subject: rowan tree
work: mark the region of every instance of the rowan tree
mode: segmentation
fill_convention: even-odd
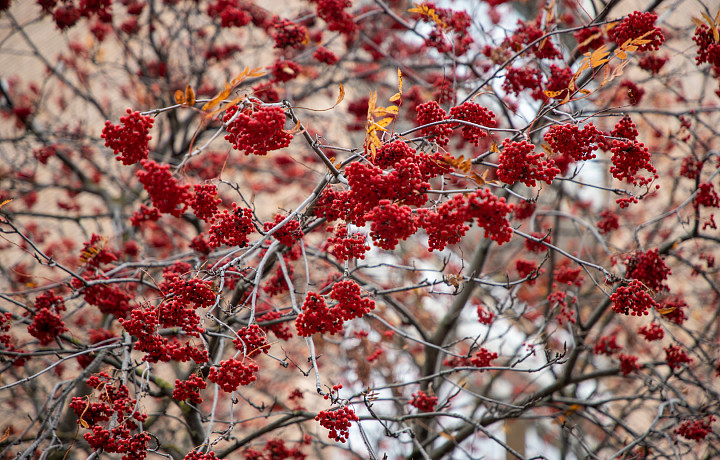
[[[3,412],[0,458],[244,459],[323,458],[713,458],[719,456],[720,296],[720,238],[714,216],[720,204],[720,11],[708,1],[511,2],[503,1],[412,3],[402,0],[302,0],[275,3],[246,0],[8,0],[0,1],[2,79],[0,83],[0,233],[0,396]]]

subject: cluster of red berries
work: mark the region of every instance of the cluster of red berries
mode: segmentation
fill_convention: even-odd
[[[516,219],[523,220],[531,217],[534,213],[536,209],[536,202],[532,201],[521,200],[519,203],[514,206],[513,213],[513,217]]]
[[[281,439],[269,439],[264,446],[264,453],[255,449],[247,449],[244,454],[246,460],[278,460],[285,459],[304,460],[308,457],[298,447],[290,448],[285,445],[285,441]],[[303,440],[303,443],[309,443],[309,438]]]
[[[342,443],[346,442],[349,436],[349,430],[352,421],[358,422],[359,419],[352,408],[346,406],[341,408],[333,410],[319,412],[315,419],[315,420],[320,422],[320,425],[329,430],[328,437]]]
[[[619,220],[617,215],[610,210],[603,210],[600,214],[600,218],[596,224],[601,234],[607,234],[614,230],[619,228]]]
[[[292,247],[298,240],[304,236],[300,223],[296,220],[292,219],[284,224],[281,228],[274,232],[272,236],[282,244],[288,247]],[[282,222],[287,216],[277,214],[274,219],[274,222],[264,222],[264,231],[267,232]]]
[[[591,123],[587,124],[582,130],[576,125],[567,123],[569,124],[555,125],[551,126],[548,131],[544,136],[544,140],[548,143],[555,154],[569,158],[571,162],[585,161],[590,160],[597,156],[592,152],[599,148],[598,143],[604,134]],[[568,170],[566,169],[561,173],[565,174]],[[558,158],[554,159],[558,164]],[[567,162],[559,162],[563,164],[567,164]]]
[[[340,262],[344,262],[352,258],[361,259],[365,259],[365,253],[371,248],[366,243],[366,235],[359,233],[355,233],[349,237],[346,225],[337,225],[334,230],[334,236],[327,238],[327,247],[332,246],[329,252]],[[327,231],[332,231],[330,227]]]
[[[436,211],[424,208],[418,210],[418,225],[424,229],[428,235],[428,240],[429,250],[442,250],[448,245],[457,244],[470,228],[465,223],[467,219],[467,199],[462,195],[459,194],[454,196],[449,200],[439,205]]]
[[[302,308],[303,312],[296,318],[296,328],[300,336],[309,336],[315,333],[328,333],[332,335],[342,330],[344,321],[360,318],[375,308],[375,304],[372,299],[362,298],[360,288],[354,281],[346,280],[337,283],[333,286],[330,297],[338,302],[334,307],[328,308],[323,297],[313,292],[308,292]]]
[[[125,318],[132,308],[131,303],[132,298],[126,289],[122,289],[116,284],[103,284],[101,283],[86,285],[78,278],[74,278],[71,282],[72,287],[77,290],[82,290],[84,300],[89,304],[97,307],[102,313],[114,315],[117,318]],[[84,280],[89,281],[99,281],[107,278],[97,274],[95,270],[88,270],[82,274]]]
[[[183,460],[221,460],[216,457],[214,452],[210,451],[206,453],[203,453],[199,451],[192,451],[185,456]]]
[[[685,311],[688,307],[687,303],[683,299],[673,296],[665,299],[659,304],[657,308],[662,314],[664,318],[681,326],[687,318]]]
[[[696,63],[699,65],[703,63],[710,63],[715,69],[720,68],[720,43],[717,43],[714,37],[714,32],[705,24],[700,24],[696,29],[693,38],[698,48],[696,58]]]
[[[197,217],[206,222],[211,222],[214,216],[218,211],[218,205],[222,202],[218,197],[217,187],[213,184],[194,184],[194,194],[189,203]]]
[[[614,334],[610,336],[603,336],[599,338],[593,348],[593,353],[597,355],[606,355],[610,356],[620,351],[623,347],[617,344],[617,336]]]
[[[38,296],[35,301],[32,323],[28,327],[28,333],[39,340],[42,345],[46,345],[52,342],[62,333],[69,331],[62,319],[61,313],[66,310],[63,298],[55,295],[53,291],[47,291]]]
[[[450,108],[450,118],[457,119],[473,123],[482,126],[491,128],[496,125],[494,113],[481,105],[469,101],[457,106]],[[487,132],[482,128],[465,125],[462,125],[462,134],[465,139],[478,147],[480,139],[487,136]]]
[[[689,440],[698,441],[704,439],[708,434],[713,432],[712,427],[712,423],[715,419],[714,415],[709,415],[707,420],[688,420],[683,422],[675,431],[675,433],[684,437]]]
[[[108,0],[80,1],[78,5],[73,2],[66,1],[62,2],[55,0],[43,0],[37,2],[43,9],[47,13],[51,13],[56,24],[60,30],[64,30],[73,26],[83,17],[89,19],[97,17],[99,24],[107,24],[112,22],[112,0]]]
[[[631,355],[627,355],[623,353],[618,356],[620,363],[620,370],[623,376],[626,376],[635,371],[640,369],[641,366],[637,363],[639,357]]]
[[[512,36],[508,37],[504,40],[503,45],[508,47],[516,52],[520,51],[528,45],[543,37],[546,34],[536,24],[528,23],[518,19],[517,28]],[[555,46],[550,38],[546,38],[533,45],[531,50],[536,57],[542,59],[553,59],[562,57],[562,55]],[[538,16],[538,21],[541,19]]]
[[[236,150],[242,151],[247,155],[265,155],[270,151],[284,148],[288,146],[293,136],[284,130],[285,121],[286,119],[284,110],[280,107],[263,105],[244,109],[235,117],[238,107],[234,106],[226,111],[223,120],[227,125],[226,130],[228,134],[224,137],[233,145]],[[288,75],[287,71],[281,74]]]
[[[570,285],[581,286],[584,278],[580,274],[583,268],[579,267],[573,269],[564,265],[559,267],[555,270],[554,275],[555,282]]]
[[[650,309],[655,308],[657,305],[641,281],[634,279],[626,286],[621,286],[617,288],[616,292],[611,295],[610,299],[613,303],[612,309],[617,313],[626,315],[637,316],[647,315]]]
[[[434,411],[438,401],[438,396],[430,396],[423,391],[421,390],[416,393],[411,394],[412,398],[408,403],[422,412],[432,412]]]
[[[221,361],[219,368],[215,366],[210,369],[208,376],[208,380],[219,385],[224,391],[230,393],[234,391],[241,385],[248,385],[257,379],[256,374],[259,369],[258,365],[249,359],[247,359],[247,363],[234,359]]]
[[[484,229],[484,236],[493,240],[500,245],[510,241],[512,234],[512,228],[506,216],[512,212],[513,205],[507,203],[504,197],[498,197],[492,193],[489,189],[477,190],[469,195],[467,199],[468,204],[466,210],[467,221],[475,219],[478,225]]]
[[[707,182],[699,184],[696,195],[694,199],[694,205],[697,209],[699,206],[712,207],[716,208],[720,206],[720,199],[712,183]]]
[[[266,331],[271,331],[278,339],[286,341],[293,337],[290,327],[284,322],[277,322],[283,315],[278,311],[272,310],[259,316],[257,320],[260,323],[265,323],[272,322],[272,324],[260,326]]]
[[[651,54],[646,56],[641,57],[638,61],[638,66],[643,69],[649,72],[653,75],[657,75],[667,62],[670,58],[666,56],[658,56],[654,54]]]
[[[685,363],[689,364],[693,362],[692,358],[689,357],[686,352],[676,345],[671,345],[663,349],[666,353],[666,361],[669,367],[674,370],[680,367]]]
[[[551,184],[555,176],[560,173],[553,160],[544,160],[544,153],[532,153],[536,147],[531,143],[525,140],[518,142],[512,142],[508,139],[503,140],[503,147],[499,159],[499,166],[497,170],[497,175],[499,179],[508,184],[513,184],[519,181],[530,187],[536,186],[536,181],[541,180]]]
[[[209,245],[214,248],[219,247],[223,245],[245,247],[249,242],[248,235],[254,231],[252,219],[252,211],[248,208],[239,208],[236,203],[232,203],[232,211],[225,210],[221,213],[215,214],[215,224],[209,229]]]
[[[372,221],[370,235],[373,240],[374,244],[383,249],[392,250],[396,247],[400,240],[404,240],[416,233],[418,229],[414,216],[410,207],[405,205],[399,205],[388,200],[381,200],[366,216],[367,219]]]
[[[117,254],[106,246],[106,239],[99,235],[93,233],[90,240],[83,243],[83,248],[81,251],[80,259],[88,269],[98,269],[103,265],[109,264],[118,260]]]
[[[453,52],[454,55],[459,56],[465,54],[473,42],[472,35],[467,32],[471,24],[471,19],[467,13],[463,11],[455,11],[443,8],[438,8],[434,3],[428,2],[424,2],[420,5],[427,10],[434,12],[432,18],[428,15],[423,15],[422,20],[433,24],[433,29],[425,40],[425,46],[436,48],[441,53]],[[453,39],[449,38],[451,33],[453,34]]]
[[[151,160],[142,160],[141,163],[144,169],[138,171],[137,176],[152,200],[153,205],[162,213],[170,214],[176,217],[180,217],[187,207],[188,202],[192,196],[190,192],[190,185],[186,184],[181,186],[176,178],[170,173],[168,164],[160,164]]]
[[[235,26],[240,27],[244,26],[251,22],[252,16],[246,11],[246,7],[235,0],[213,0],[208,3],[207,10],[208,16],[215,19],[219,18],[221,22],[221,27],[226,28]]]
[[[646,341],[650,342],[651,341],[661,340],[664,336],[664,331],[661,325],[653,322],[648,325],[638,328],[638,333],[644,336]]]
[[[91,404],[87,398],[74,397],[69,405],[78,417],[78,424],[88,427],[92,431],[85,434],[84,438],[92,448],[97,449],[101,448],[107,453],[124,453],[123,460],[141,460],[147,457],[147,450],[151,437],[147,432],[131,434],[140,427],[138,423],[146,421],[147,415],[136,411],[137,400],[130,398],[128,389],[124,384],[113,385],[110,376],[104,372],[91,375],[86,382],[88,386],[97,390],[99,402]],[[104,428],[105,423],[112,418],[117,418],[117,424],[111,429]]]
[[[106,121],[101,137],[105,140],[105,146],[112,148],[117,160],[122,162],[125,165],[131,165],[147,158],[149,153],[149,148],[148,144],[152,137],[149,133],[154,121],[152,117],[142,115],[140,112],[127,109],[127,115],[120,118],[121,125],[113,125],[110,121]]]
[[[532,277],[528,281],[528,285],[534,285],[538,276],[545,271],[541,269],[538,272],[538,267],[536,262],[524,259],[517,259],[515,263],[515,268],[521,277],[526,278],[532,275]]]
[[[447,119],[447,112],[439,106],[438,102],[434,101],[430,101],[425,103],[418,105],[416,109],[416,120],[419,125],[424,125],[442,121]],[[431,126],[422,129],[422,134],[429,137],[440,146],[445,147],[449,142],[449,137],[452,133],[452,126],[447,123],[442,123]]]
[[[273,77],[272,81],[276,83],[279,82],[286,82],[294,79],[298,77],[302,70],[301,66],[293,61],[280,59],[274,62],[272,66],[268,67]],[[275,123],[279,122],[279,117],[274,116]],[[286,144],[284,146],[267,150],[275,150],[287,146]],[[284,115],[283,117],[283,125],[284,123]]]
[[[241,328],[237,332],[238,338],[233,340],[234,345],[236,349],[243,352],[247,357],[259,352],[269,353],[269,345],[266,334],[260,326],[256,324]]]
[[[328,24],[328,30],[338,32],[349,37],[356,31],[358,27],[355,23],[351,14],[345,10],[353,5],[350,0],[317,0],[317,15]]]
[[[545,243],[550,244],[552,243],[552,239],[549,233],[548,234],[544,234],[537,232],[531,232],[530,235],[533,238],[526,238],[524,242],[524,246],[526,250],[530,252],[541,253],[545,252],[549,249]]]
[[[478,317],[478,321],[482,324],[491,325],[493,321],[495,316],[493,312],[482,307],[482,305],[477,305],[476,309]]]
[[[616,179],[626,181],[636,186],[645,186],[659,177],[656,170],[651,162],[651,155],[647,147],[642,143],[635,141],[614,140],[611,150],[612,154],[610,172]],[[637,173],[643,169],[649,172],[652,176],[644,176]]]
[[[605,43],[605,41],[601,29],[597,27],[587,27],[577,31],[573,34],[578,44],[577,51],[582,54],[596,50]]]
[[[309,38],[307,28],[287,19],[282,19],[276,18],[276,20],[273,24],[274,31],[272,35],[275,42],[274,48],[284,49],[289,47],[302,50],[309,41]]]
[[[498,354],[495,352],[491,352],[486,349],[481,347],[469,361],[470,365],[480,368],[489,367],[491,366],[493,360],[498,358]]]
[[[636,252],[629,256],[626,262],[626,277],[641,281],[646,286],[655,292],[659,292],[668,289],[664,282],[671,273],[671,269],[665,264],[664,260],[660,257],[658,248],[655,249],[644,252]]]
[[[536,100],[544,100],[545,96],[542,89],[543,76],[539,69],[528,67],[509,67],[506,72],[502,87],[505,92],[513,94],[517,96],[525,89],[532,89],[531,97]]]
[[[131,216],[130,221],[133,226],[138,227],[145,222],[153,222],[159,220],[161,216],[160,212],[157,208],[153,207],[149,207],[142,203],[139,210],[138,210]]]
[[[663,43],[665,39],[661,29],[655,26],[657,15],[651,12],[641,12],[635,11],[619,24],[609,31],[610,39],[613,39],[618,47],[622,46],[626,41],[642,38],[651,42],[639,45],[637,50],[641,52],[653,50],[658,50]]]
[[[312,56],[316,60],[322,63],[329,65],[334,65],[339,60],[337,56],[331,51],[324,47],[320,46],[314,51]]]
[[[196,374],[192,374],[184,381],[176,379],[175,384],[175,388],[173,391],[172,396],[175,400],[182,401],[188,401],[193,404],[197,405],[201,404],[203,400],[199,393],[199,390],[207,388],[207,383],[202,377]]]

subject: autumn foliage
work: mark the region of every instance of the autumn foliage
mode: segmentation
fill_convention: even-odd
[[[709,3],[682,1],[669,11],[657,2],[594,2],[439,2],[304,0],[274,4],[249,0],[42,0],[27,2],[0,0],[0,57],[23,62],[0,80],[0,256],[0,394],[4,414],[0,458],[242,459],[369,458],[712,458],[720,456],[718,437],[720,356],[719,237],[714,214],[720,206],[720,13]]]

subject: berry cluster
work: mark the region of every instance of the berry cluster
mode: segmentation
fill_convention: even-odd
[[[509,242],[512,236],[512,228],[508,220],[507,215],[513,211],[513,205],[507,203],[504,197],[498,197],[487,189],[482,189],[471,193],[468,197],[468,205],[466,210],[467,220],[471,220],[476,219],[478,225],[485,230],[484,236],[493,240],[501,245],[504,243]]]
[[[661,325],[653,322],[648,325],[638,328],[638,333],[644,336],[646,341],[650,342],[651,341],[661,340],[664,336],[664,331]]]
[[[524,242],[524,246],[526,250],[530,252],[541,253],[545,252],[549,249],[544,243],[552,244],[552,240],[550,234],[542,234],[538,232],[531,232],[530,235],[533,238],[526,238]]]
[[[64,299],[60,296],[56,296],[52,290],[43,293],[36,298],[34,308],[33,317],[33,321],[28,327],[28,333],[39,340],[42,345],[47,345],[56,339],[62,333],[69,331],[62,319],[61,313],[65,310]]]
[[[252,449],[247,449],[244,454],[246,460],[279,460],[284,459],[305,460],[307,455],[300,451],[299,447],[289,448],[285,445],[285,441],[281,439],[271,439],[266,442],[264,449],[265,453]]]
[[[106,121],[101,137],[105,140],[105,146],[112,148],[117,160],[122,162],[125,165],[131,165],[147,158],[149,152],[149,148],[148,144],[152,137],[149,133],[154,121],[152,117],[142,115],[137,111],[133,112],[131,109],[127,109],[127,115],[120,118],[121,125],[113,125],[110,121]]]
[[[481,347],[469,361],[470,366],[471,365],[479,368],[490,367],[493,360],[498,358],[498,354],[495,352],[491,352],[486,349]]]
[[[241,361],[234,359],[221,361],[219,368],[214,366],[210,370],[208,376],[208,380],[219,385],[224,391],[230,393],[234,391],[241,385],[248,385],[257,379],[255,374],[260,369],[255,363],[248,359],[247,365]]]
[[[114,315],[117,318],[125,318],[132,308],[130,302],[133,299],[127,290],[121,289],[118,285],[97,283],[98,284],[85,285],[80,279],[74,278],[71,282],[72,287],[83,292],[84,299],[88,304],[96,306],[102,313]],[[95,270],[89,270],[83,273],[83,278],[87,281],[99,281],[107,278],[95,274]]]
[[[283,315],[278,311],[272,310],[258,317],[257,321],[260,323],[273,323],[271,324],[261,326],[266,332],[271,331],[278,339],[288,341],[292,336],[292,332],[285,322],[278,321]]]
[[[590,123],[581,130],[578,126],[569,123],[561,125],[552,125],[544,136],[544,140],[548,143],[554,153],[562,157],[566,157],[570,160],[561,161],[556,157],[554,162],[566,165],[570,162],[587,161],[596,157],[593,151],[599,149],[598,142],[602,137],[603,133]],[[564,170],[560,169],[563,174],[567,173],[567,168]]]
[[[319,294],[312,292],[308,292],[302,307],[303,312],[297,316],[295,323],[297,332],[299,336],[308,337],[316,333],[326,333],[335,334],[341,330],[343,326],[342,320],[331,314],[323,298]]]
[[[606,355],[610,356],[620,351],[623,347],[617,344],[617,336],[614,334],[610,336],[603,336],[599,338],[593,348],[593,353],[597,355]]]
[[[503,45],[509,47],[515,52],[521,51],[526,46],[534,42],[544,36],[545,34],[538,26],[541,17],[539,15],[535,24],[527,23],[519,19],[517,23],[518,26],[513,35],[504,40]],[[533,45],[531,50],[536,57],[540,59],[553,59],[562,57],[562,55],[555,46],[550,38],[546,38]]]
[[[692,421],[688,420],[683,422],[675,431],[675,433],[684,437],[689,440],[698,441],[704,439],[708,434],[713,432],[711,424],[715,419],[714,415],[710,415],[707,420],[694,420]]]
[[[697,209],[699,206],[712,207],[716,208],[720,206],[720,199],[712,183],[707,182],[699,184],[696,195],[694,199],[694,205]]]
[[[292,219],[286,223],[281,228],[274,232],[272,236],[282,244],[288,247],[292,247],[299,239],[303,237],[303,233],[300,224],[297,220]],[[274,222],[264,222],[264,231],[269,231],[285,219],[287,217],[278,213],[274,218]]]
[[[596,50],[605,43],[605,41],[601,30],[597,27],[588,27],[579,30],[573,34],[578,44],[577,51],[582,54]]]
[[[692,358],[689,357],[686,352],[676,345],[671,345],[663,349],[666,353],[666,361],[669,367],[674,370],[680,367],[685,363],[689,364],[693,362]]]
[[[194,195],[189,203],[198,218],[206,222],[211,222],[214,216],[218,211],[218,205],[222,202],[218,197],[217,187],[213,184],[194,184]]]
[[[617,215],[610,210],[603,210],[600,214],[600,218],[596,224],[601,234],[607,234],[614,230],[619,228],[619,220]]]
[[[421,390],[416,393],[411,394],[412,398],[408,403],[422,412],[432,412],[434,411],[438,401],[438,396],[430,396]]]
[[[191,185],[187,184],[181,186],[176,178],[170,173],[168,164],[160,164],[151,160],[142,160],[141,163],[144,169],[137,172],[137,177],[148,193],[154,206],[162,213],[170,214],[176,217],[180,217],[187,207],[188,202],[192,196],[189,190]]]
[[[482,126],[491,128],[496,125],[494,113],[478,104],[469,101],[450,109],[450,118],[457,119],[473,123]],[[463,138],[477,146],[479,145],[479,139],[487,136],[487,132],[481,128],[466,125],[462,125],[462,132]]]
[[[555,282],[572,286],[573,285],[580,287],[583,281],[583,277],[579,274],[582,272],[582,268],[580,267],[573,269],[564,265],[559,267],[555,270],[554,275]]]
[[[513,94],[517,96],[521,92],[526,89],[532,89],[531,96],[536,100],[544,100],[545,96],[542,90],[542,86],[543,76],[539,69],[528,67],[509,67],[506,72],[505,78],[503,82],[502,87],[505,92]]]
[[[138,210],[131,216],[130,221],[133,226],[138,227],[144,222],[153,222],[159,220],[161,216],[160,212],[157,208],[153,207],[151,208],[141,203],[140,209]]]
[[[199,393],[199,390],[207,388],[207,383],[203,378],[196,374],[191,374],[187,380],[183,381],[176,379],[175,384],[175,388],[173,391],[172,396],[175,400],[182,401],[188,401],[193,404],[197,405],[201,404],[203,400]]]
[[[424,125],[445,120],[448,117],[446,111],[439,106],[438,102],[434,101],[430,101],[425,103],[418,105],[416,109],[417,115],[416,120],[419,125]],[[446,147],[449,141],[449,137],[452,133],[452,125],[445,123],[441,123],[436,125],[428,127],[422,129],[422,134],[429,137],[441,147]]]
[[[328,24],[328,30],[332,31],[336,31],[349,37],[355,32],[358,27],[353,20],[352,15],[344,10],[352,6],[351,0],[317,0],[317,15]]]
[[[513,213],[513,217],[520,220],[524,220],[531,217],[535,213],[536,207],[536,203],[533,201],[528,201],[522,200],[514,206]]]
[[[657,75],[669,59],[669,57],[665,56],[658,56],[654,54],[649,54],[651,55],[644,56],[639,59],[638,64],[639,67],[649,72],[653,75]]]
[[[301,74],[302,69],[300,65],[290,60],[276,60],[272,66],[268,67],[270,70],[273,77],[272,81],[276,83],[279,82],[286,82],[296,78]],[[271,151],[276,149],[267,149]],[[275,117],[273,118],[279,119],[279,117]],[[278,148],[286,147],[286,145]],[[283,125],[284,123],[284,116],[283,118]]]
[[[476,309],[478,317],[478,321],[482,324],[491,325],[493,321],[495,316],[493,312],[485,309],[482,305],[477,305]]]
[[[656,303],[647,291],[643,283],[634,278],[627,286],[621,286],[617,288],[616,292],[611,295],[610,299],[613,303],[612,309],[617,313],[626,315],[637,316],[647,315],[649,310],[656,307]]]
[[[623,376],[626,376],[634,371],[639,370],[641,366],[637,362],[639,357],[631,355],[627,355],[623,353],[618,356],[620,363],[620,370]]]
[[[236,349],[243,352],[247,356],[251,356],[260,351],[265,353],[269,353],[269,344],[265,333],[260,326],[256,324],[249,325],[251,326],[241,328],[237,332],[238,338],[233,340],[234,345]]]
[[[536,180],[542,180],[551,185],[553,178],[561,172],[552,160],[544,160],[544,153],[532,153],[535,147],[533,144],[525,140],[518,142],[512,142],[508,139],[504,139],[503,146],[499,159],[499,166],[497,170],[497,175],[499,179],[506,183],[511,185],[519,181],[530,187],[536,186]]]
[[[207,15],[212,18],[219,18],[221,22],[221,27],[225,28],[234,27],[232,26],[241,27],[247,25],[252,20],[252,16],[246,11],[246,7],[235,0],[212,0],[208,3],[207,10]]]
[[[646,286],[655,292],[659,292],[668,289],[664,282],[671,273],[671,270],[660,257],[658,248],[644,252],[637,252],[628,257],[626,261],[626,276],[640,281]]]
[[[98,235],[93,233],[90,240],[85,242],[81,251],[80,259],[85,265],[87,269],[100,269],[101,266],[117,261],[118,259],[117,255],[111,250],[106,247],[106,239]]]
[[[414,158],[417,152],[406,143],[400,140],[396,140],[382,145],[377,151],[375,157],[372,161],[376,166],[382,169],[388,169],[394,167],[398,162],[402,160]]]
[[[185,456],[183,460],[221,460],[216,457],[214,452],[210,451],[206,453],[203,453],[199,451],[192,451]]]
[[[457,244],[470,228],[464,223],[467,219],[467,201],[463,195],[455,195],[449,200],[438,206],[436,211],[424,208],[418,210],[418,225],[424,229],[428,235],[428,242],[429,250],[442,250],[448,245]]]
[[[226,111],[223,120],[226,124],[227,135],[225,137],[233,146],[237,150],[243,151],[245,155],[266,155],[269,151],[281,149],[288,146],[293,136],[284,130],[285,120],[285,112],[281,107],[273,106],[262,106],[244,109],[235,117],[238,107],[234,106]],[[290,75],[286,72],[281,71],[282,75]]]
[[[102,449],[109,453],[124,453],[123,460],[143,460],[147,455],[147,448],[151,438],[147,432],[131,433],[140,428],[138,423],[143,423],[148,416],[135,410],[138,400],[129,398],[129,390],[124,384],[113,385],[111,377],[105,372],[91,375],[86,382],[89,387],[96,390],[99,401],[91,403],[86,397],[73,397],[70,406],[78,418],[78,424],[92,431],[85,434],[84,438],[93,449]],[[117,420],[111,429],[104,428],[110,419]]]
[[[366,235],[359,233],[355,233],[351,236],[348,236],[347,225],[337,225],[334,230],[334,236],[328,238],[326,247],[333,247],[328,251],[340,262],[344,262],[352,258],[365,259],[365,252],[371,249],[366,243]]]
[[[210,228],[209,235],[209,245],[214,248],[224,245],[244,247],[249,243],[248,236],[254,229],[252,221],[252,211],[248,208],[239,208],[236,203],[232,203],[232,212],[225,210],[221,213],[215,214],[215,224]]]
[[[359,421],[359,419],[352,408],[346,406],[341,408],[333,410],[319,412],[315,419],[315,420],[320,422],[320,425],[329,430],[328,437],[342,443],[346,442],[349,436],[349,430],[352,421]]]
[[[528,285],[534,285],[538,276],[544,272],[544,270],[539,270],[536,262],[524,259],[518,259],[515,263],[515,268],[520,276],[524,278],[531,276],[528,281]]]
[[[697,52],[696,61],[697,65],[704,63],[709,63],[716,69],[720,68],[720,43],[717,43],[714,38],[714,32],[705,24],[700,24],[696,29],[693,38],[698,48]]]
[[[273,24],[274,31],[272,35],[275,42],[274,48],[284,49],[289,47],[302,50],[309,41],[309,38],[307,28],[287,19],[277,19]]]
[[[638,46],[638,51],[642,52],[652,50],[658,50],[663,43],[665,39],[661,29],[655,26],[657,15],[651,12],[641,12],[635,11],[609,32],[610,38],[614,40],[617,46],[620,47],[629,40],[641,38],[650,42]]]
[[[320,62],[324,63],[328,65],[334,65],[339,60],[337,56],[331,51],[324,47],[320,46],[314,51],[312,56],[316,60]]]
[[[375,302],[371,299],[361,297],[361,290],[356,282],[349,280],[345,280],[337,283],[333,286],[330,297],[339,302],[332,310],[331,314],[340,318],[344,321],[346,321],[361,317],[368,313],[375,308]]]
[[[367,219],[372,221],[370,235],[375,245],[386,250],[392,250],[396,247],[400,240],[404,240],[411,236],[417,231],[418,227],[410,207],[393,203],[388,200],[381,200],[366,216]]]
[[[610,172],[617,180],[624,180],[636,186],[644,186],[648,184],[659,177],[656,170],[651,162],[651,155],[647,147],[642,143],[635,141],[630,141],[614,140],[611,150],[612,154],[611,160],[613,164],[610,168]],[[653,176],[643,176],[637,173],[642,169],[647,170]]]
[[[444,53],[453,52],[456,56],[460,56],[466,53],[469,47],[473,42],[472,35],[467,32],[471,24],[471,20],[468,14],[463,11],[456,12],[449,9],[439,8],[433,3],[429,2],[424,2],[419,6],[423,10],[422,19],[426,22],[431,22],[434,28],[425,40],[425,46],[436,48],[439,52]],[[454,36],[451,42],[450,35],[452,32]]]
[[[658,305],[657,309],[660,311],[664,318],[681,326],[687,318],[685,311],[688,307],[687,303],[684,300],[677,297],[668,297],[662,301],[662,303]]]

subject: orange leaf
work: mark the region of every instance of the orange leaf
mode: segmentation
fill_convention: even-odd
[[[184,104],[185,102],[185,94],[180,90],[176,90],[174,96],[176,104]]]
[[[190,85],[187,85],[185,91],[185,101],[187,105],[191,106],[195,104],[196,100],[195,94],[194,91]]]
[[[6,204],[12,201],[12,199],[8,199],[6,200],[1,203],[0,204],[0,209]]]
[[[337,106],[344,99],[345,95],[345,92],[344,87],[341,82],[339,85],[339,93],[334,106],[333,107]]]
[[[215,97],[205,104],[202,108],[203,111],[206,111],[218,105],[222,101],[228,97],[231,93],[233,88],[230,84],[226,83],[225,85],[225,89],[218,93]]]

